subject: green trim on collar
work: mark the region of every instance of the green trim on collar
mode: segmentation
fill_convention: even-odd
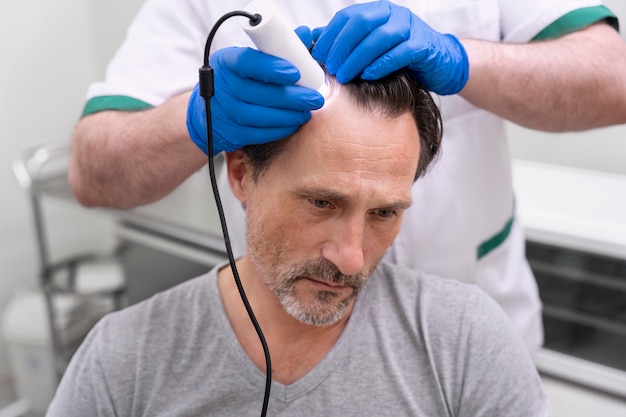
[[[609,10],[606,6],[595,6],[578,9],[564,15],[549,25],[533,38],[532,41],[554,39],[559,37],[582,29],[594,23],[604,20],[619,31],[619,23],[616,15]]]
[[[137,111],[152,108],[153,106],[140,100],[131,97],[118,95],[112,96],[102,96],[91,98],[86,104],[81,117],[98,112],[106,110]]]
[[[506,223],[504,227],[496,234],[479,245],[477,249],[477,260],[479,260],[501,245],[508,237],[510,235],[515,217],[513,214],[510,219]]]

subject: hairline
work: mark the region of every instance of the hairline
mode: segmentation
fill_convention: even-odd
[[[357,106],[368,111],[377,112],[385,117],[398,118],[408,113],[412,116],[420,141],[418,164],[414,178],[414,181],[424,174],[433,161],[437,158],[441,144],[442,132],[442,119],[441,114],[430,93],[405,70],[400,70],[378,80],[368,81],[358,78],[348,83],[341,84],[342,88],[348,92],[349,99]],[[282,139],[262,145],[249,145],[242,148],[243,152],[252,168],[252,178],[256,182],[267,169],[275,157],[283,152],[293,134]],[[329,84],[338,84],[335,78],[328,76]]]

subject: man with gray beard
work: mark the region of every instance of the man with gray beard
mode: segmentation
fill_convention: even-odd
[[[411,205],[411,187],[437,156],[441,139],[441,116],[429,93],[403,71],[376,81],[333,82],[324,106],[296,133],[280,141],[246,147],[226,154],[227,172],[232,193],[247,208],[247,251],[236,263],[237,270],[268,345],[272,361],[272,384],[268,416],[548,416],[549,406],[530,356],[500,307],[476,287],[381,262],[381,258],[398,233],[405,210]],[[92,331],[70,363],[47,416],[258,416],[267,372],[264,352],[240,297],[231,265],[219,265],[211,272],[103,319]]]

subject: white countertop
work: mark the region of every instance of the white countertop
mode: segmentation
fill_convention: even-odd
[[[519,216],[529,240],[623,258],[626,257],[626,176],[602,172],[521,160],[514,160],[514,185]]]

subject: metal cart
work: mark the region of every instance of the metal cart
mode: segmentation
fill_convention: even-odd
[[[110,252],[97,253],[93,252],[80,253],[61,259],[52,259],[50,253],[42,201],[44,196],[57,196],[72,200],[71,192],[68,187],[66,178],[70,145],[66,142],[53,142],[25,149],[13,162],[13,171],[20,186],[27,192],[31,207],[36,237],[36,246],[39,263],[39,283],[44,296],[48,314],[52,355],[54,360],[54,369],[57,380],[61,377],[76,346],[70,347],[64,342],[55,301],[58,297],[74,296],[85,301],[103,301],[111,306],[111,310],[119,309],[123,305],[126,286],[121,260],[125,248],[120,243]]]

